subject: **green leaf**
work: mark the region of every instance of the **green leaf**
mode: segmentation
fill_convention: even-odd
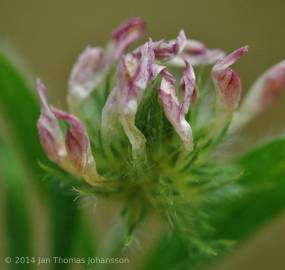
[[[50,209],[50,215],[49,219],[52,230],[52,245],[53,249],[51,253],[52,256],[59,256],[68,257],[72,250],[72,246],[75,240],[76,231],[80,228],[78,224],[79,220],[79,212],[72,193],[61,188],[53,186],[47,182],[43,181],[44,172],[38,163],[40,161],[46,164],[48,161],[40,145],[36,125],[40,112],[39,103],[35,95],[35,91],[32,91],[22,76],[17,69],[4,55],[0,53],[0,101],[1,113],[14,134],[15,145],[19,146],[22,155],[25,162],[26,168],[34,173],[35,177],[35,183],[41,187],[41,191],[46,195]],[[66,269],[71,266],[67,264],[63,265],[56,264],[53,269]]]
[[[285,139],[279,139],[257,149],[243,156],[237,163],[242,169],[244,173],[239,182],[242,187],[245,191],[242,197],[229,201],[229,206],[221,202],[216,207],[222,207],[217,213],[212,215],[212,222],[216,229],[216,236],[224,238],[229,238],[235,240],[240,240],[246,238],[275,217],[284,209],[285,205]]]
[[[17,256],[22,257],[31,257],[31,232],[30,215],[27,203],[27,192],[25,176],[17,158],[9,145],[5,142],[0,135],[0,176],[3,180],[4,186],[4,210],[6,234],[5,235],[7,240],[8,248],[7,256],[14,258]],[[31,269],[31,264],[21,264],[11,263],[9,266],[11,270],[25,269],[26,270]]]
[[[36,127],[36,122],[40,112],[38,102],[35,96],[35,92],[30,89],[26,82],[16,69],[4,55],[0,53],[0,101],[1,113],[3,117],[14,132],[16,136],[15,137],[29,167],[37,173],[41,171],[37,163],[40,160],[44,160],[45,156],[41,148],[38,137],[38,133]]]
[[[146,270],[157,269],[183,269],[194,270],[204,268],[231,251],[259,230],[284,210],[285,206],[285,139],[278,139],[246,154],[235,163],[243,172],[243,174],[237,183],[233,183],[218,190],[212,193],[205,204],[200,204],[200,211],[206,215],[205,220],[209,228],[199,232],[202,237],[201,241],[211,247],[217,254],[212,254],[200,247],[198,243],[193,243],[193,239],[183,239],[181,236],[163,237],[148,259],[145,265],[142,269]],[[230,190],[240,189],[242,192],[237,192],[238,196],[230,195]]]

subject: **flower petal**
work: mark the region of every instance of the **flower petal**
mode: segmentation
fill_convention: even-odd
[[[45,151],[50,159],[55,162],[60,163],[64,163],[66,156],[66,150],[64,142],[63,134],[61,130],[58,122],[55,116],[51,110],[47,102],[46,95],[46,88],[42,81],[38,79],[37,82],[38,95],[39,95],[41,107],[41,114],[37,124],[39,133],[40,141]]]
[[[165,66],[154,63],[152,66],[152,79],[153,81],[156,77],[157,78],[158,75],[162,73],[161,72],[167,67]]]
[[[218,95],[218,107],[223,110],[232,111],[236,109],[239,103],[241,92],[241,81],[239,75],[233,70],[229,67],[233,64],[243,55],[248,51],[248,47],[246,46],[233,52],[216,63],[212,69],[211,76],[215,85]]]
[[[183,101],[181,105],[181,111],[186,115],[188,111],[190,106],[190,102],[195,103],[197,99],[199,94],[198,92],[198,88],[196,84],[196,78],[193,67],[192,66],[186,59],[185,62],[185,68],[182,79],[181,80],[181,87],[184,93],[184,97]]]
[[[74,166],[79,172],[86,180],[89,184],[93,184],[100,180],[101,178],[97,172],[96,168],[96,164],[93,156],[91,150],[90,142],[87,131],[84,126],[77,117],[60,110],[56,108],[52,107],[52,111],[57,118],[66,121],[69,125],[69,127],[66,136],[66,146],[68,157],[72,162]]]
[[[72,108],[78,104],[81,104],[98,85],[106,75],[106,62],[103,49],[98,47],[94,48],[88,46],[80,55],[72,70],[69,81],[69,102]]]
[[[153,70],[154,60],[154,54],[151,40],[143,45],[136,51],[122,56],[117,68],[117,83],[109,97],[103,109],[102,118],[102,130],[103,134],[107,134],[110,129],[110,125],[113,125],[117,116],[122,125],[125,132],[131,143],[133,151],[133,155],[135,158],[140,156],[144,152],[145,144],[145,139],[143,134],[139,131],[135,125],[135,116],[142,96],[149,83],[154,77],[154,74],[160,69],[157,67]]]
[[[154,61],[154,54],[151,41],[150,41],[141,46],[139,58],[135,55],[129,54],[124,57],[122,57],[118,68],[117,94],[119,119],[132,146],[133,156],[136,158],[141,156],[144,152],[146,139],[141,132],[135,125],[135,116],[142,96],[148,84],[152,78],[153,72],[152,68]]]
[[[155,56],[156,59],[159,60],[167,61],[176,56],[182,52],[186,43],[186,36],[183,30],[181,30],[178,35],[176,39],[168,42],[163,41],[163,40],[156,42],[153,43]]]
[[[180,137],[184,143],[185,147],[188,151],[193,151],[193,145],[192,130],[190,124],[186,121],[185,116],[188,111],[190,106],[190,102],[197,89],[195,82],[195,77],[193,69],[189,62],[185,60],[185,66],[186,66],[181,83],[182,88],[184,92],[184,97],[182,103],[180,103],[176,95],[175,80],[173,76],[169,73],[167,69],[163,70],[161,74],[162,78],[161,84],[159,90],[159,97],[162,103],[166,116],[173,126]]]
[[[112,137],[113,135],[117,133],[116,124],[118,118],[117,109],[117,98],[116,93],[117,91],[115,86],[109,95],[102,110],[101,125],[101,131],[102,137],[106,139]]]
[[[117,88],[118,110],[120,114],[136,113],[137,107],[139,103],[143,93],[151,79],[153,74],[154,55],[151,40],[140,47],[140,54],[128,54],[122,57],[118,67],[117,80]]]
[[[138,17],[134,17],[114,30],[112,34],[113,42],[110,46],[113,48],[109,50],[112,52],[110,53],[112,61],[113,61],[120,58],[120,57],[129,46],[138,39],[144,35],[146,28],[144,21],[140,18]]]
[[[216,63],[217,64],[213,67],[213,71],[216,72],[221,71],[221,72],[225,70],[235,63],[238,60],[247,52],[248,52],[248,46],[244,46],[236,50],[225,57]]]
[[[240,128],[249,122],[255,117],[259,114],[267,109],[274,104],[285,88],[285,60],[283,60],[266,71],[256,80],[248,92],[246,97],[239,110],[235,113],[232,125],[230,130],[235,130]]]
[[[194,55],[189,57],[189,61],[192,65],[196,66],[203,65],[210,65],[215,64],[218,60],[222,59],[225,55],[225,54],[222,50],[218,49],[207,49],[204,53],[199,55],[200,54]]]
[[[188,55],[199,55],[205,53],[207,50],[208,49],[206,45],[200,41],[192,39],[188,39],[185,44],[185,46],[183,52]]]
[[[93,90],[101,83],[114,61],[120,57],[128,46],[139,38],[145,33],[145,24],[140,18],[136,17],[131,19],[126,23],[118,27],[112,34],[112,41],[109,43],[105,52],[102,48],[95,47],[95,48],[88,47],[82,52],[74,66],[71,73],[69,83],[69,95],[68,99],[71,110],[77,113],[79,107],[88,97]]]
[[[285,87],[285,60],[284,60],[277,64],[272,67],[259,77],[249,91],[248,99],[251,104],[253,102],[257,105],[256,110],[262,111],[273,105],[276,100],[281,94]]]
[[[225,54],[222,50],[218,49],[210,49],[203,43],[199,41],[191,39],[188,39],[185,43],[185,45],[182,53],[171,60],[168,64],[179,67],[184,67],[184,59],[188,59],[187,60],[190,64],[195,66],[204,65],[211,65],[217,62],[217,61],[225,56]]]

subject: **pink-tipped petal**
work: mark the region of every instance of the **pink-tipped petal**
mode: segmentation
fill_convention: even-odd
[[[50,108],[47,101],[46,96],[46,88],[42,81],[38,79],[37,84],[38,94],[40,98],[41,110],[41,114],[37,124],[39,133],[40,141],[42,146],[50,159],[55,162],[59,163],[63,163],[66,157],[66,152],[63,135],[60,128],[59,124],[56,118]]]
[[[192,56],[199,55],[200,55],[206,52],[208,48],[207,47],[205,44],[197,40],[189,39],[185,42],[185,46],[183,51],[184,53],[184,54]]]
[[[187,59],[193,66],[210,65],[214,64],[219,60],[223,58],[224,58],[225,54],[222,50],[218,49],[210,49],[203,43],[197,40],[189,39],[185,42],[185,44],[184,48],[182,52],[182,53],[169,61],[169,64],[178,67],[184,67],[184,59]]]
[[[248,51],[248,47],[246,46],[235,51],[222,59],[216,63],[212,69],[211,76],[215,85],[218,95],[218,104],[219,108],[224,109],[230,111],[234,111],[238,106],[240,100],[241,90],[241,81],[239,75],[233,70],[229,67],[233,64],[243,55]]]
[[[118,42],[124,39],[130,35],[134,35],[140,37],[141,35],[145,33],[145,29],[146,29],[145,23],[141,18],[137,17],[133,17],[128,21],[119,26],[113,31],[112,36],[115,41]]]
[[[96,164],[93,155],[92,155],[90,142],[86,128],[84,126],[78,118],[70,114],[53,107],[52,106],[52,111],[57,118],[66,121],[69,125],[69,127],[66,136],[66,146],[68,157],[71,161],[74,167],[76,168],[80,175],[82,175],[89,184],[93,184],[100,180],[101,180],[101,176],[97,173]]]
[[[190,55],[189,58],[187,58],[191,64],[195,66],[208,65],[213,65],[225,56],[225,54],[222,50],[218,49],[207,49],[204,53],[200,54],[192,55],[192,58]]]
[[[185,54],[184,53],[176,57],[175,57],[168,62],[168,64],[177,67],[184,67],[184,59],[185,59],[194,66],[203,66],[212,65],[214,64],[225,56],[225,54],[222,50],[216,49],[207,49],[206,51],[200,54],[195,54],[191,55]]]
[[[70,126],[66,135],[66,145],[68,153],[69,158],[74,164],[77,169],[81,172],[83,171],[85,166],[87,162],[87,154],[89,146],[89,141],[87,133],[82,123],[76,117],[69,114],[56,108],[52,107],[53,112],[57,118],[66,121]]]
[[[66,136],[66,144],[68,155],[70,159],[74,164],[77,169],[81,172],[83,171],[88,161],[88,157],[90,146],[90,144],[86,129],[85,128],[78,118],[72,115],[58,109],[52,107],[53,112],[57,118],[66,121],[69,125],[69,127]]]
[[[246,53],[248,52],[248,46],[244,46],[236,50],[225,57],[216,63],[214,67],[213,68],[213,72],[217,72],[221,71],[221,72],[225,70],[235,63],[238,60]]]
[[[154,56],[152,46],[152,42],[148,42],[141,46],[140,49],[139,54],[133,54],[131,53],[121,57],[118,67],[117,72],[117,82],[116,91],[118,106],[118,113],[122,115],[129,114],[135,114],[139,103],[143,93],[151,79],[152,79],[153,73]]]
[[[183,50],[186,43],[186,36],[183,30],[181,30],[178,35],[176,39],[168,42],[163,41],[153,42],[155,57],[158,60],[167,61],[180,54]]]
[[[134,17],[127,22],[123,24],[113,31],[112,35],[113,41],[112,47],[110,55],[111,61],[118,59],[130,45],[145,34],[146,28],[144,21],[140,18],[138,17]]]
[[[192,130],[190,124],[186,121],[185,116],[188,111],[190,106],[190,102],[196,90],[195,77],[193,70],[189,62],[185,61],[186,68],[185,69],[181,83],[184,94],[183,101],[180,103],[176,95],[175,80],[173,76],[169,73],[167,69],[163,70],[161,74],[162,78],[161,84],[159,90],[159,97],[162,103],[166,116],[175,129],[178,134],[184,143],[185,147],[188,151],[193,151],[193,145]]]
[[[133,155],[136,157],[140,156],[143,152],[145,147],[145,139],[142,133],[137,128],[135,125],[135,115],[142,96],[149,83],[157,77],[165,67],[155,64],[155,58],[151,39],[150,41],[141,46],[133,52],[121,57],[120,61],[117,68],[117,83],[116,85],[110,94],[102,111],[102,133],[104,137],[107,137],[114,133],[114,126],[116,125],[116,121],[119,120],[123,127],[126,134],[129,139],[133,149]]]
[[[255,83],[252,87],[249,93],[252,92],[256,92],[256,94],[258,98],[256,101],[258,105],[260,111],[266,110],[269,107],[273,105],[276,100],[281,94],[285,87],[285,60],[284,60],[279,63],[275,65],[265,72]]]
[[[161,75],[161,73],[165,68],[166,70],[166,66],[161,65],[154,63],[152,67],[152,79],[158,78],[157,77],[160,73]]]
[[[86,131],[81,122],[74,116],[48,105],[45,94],[46,89],[43,83],[39,79],[37,82],[38,93],[40,98],[41,108],[41,115],[38,121],[38,129],[41,143],[49,158],[63,168],[71,173],[77,173],[81,174],[89,184],[93,185],[97,181],[102,179],[100,175],[98,175],[95,162],[91,152],[90,142]],[[67,132],[65,139],[60,127],[58,120],[63,120],[69,123],[70,127]]]
[[[69,83],[69,101],[72,103],[79,104],[85,100],[90,94],[100,83],[106,74],[106,61],[104,56],[104,52],[102,48],[95,48],[87,47],[80,55],[71,72]]]
[[[117,83],[107,100],[102,113],[102,130],[103,134],[110,134],[109,131],[113,126],[117,118],[120,122],[132,146],[133,154],[135,158],[141,156],[144,151],[145,145],[145,139],[143,134],[139,131],[135,125],[135,116],[142,96],[150,81],[154,79],[154,76],[157,76],[160,69],[157,65],[154,69],[154,63],[155,59],[151,40],[142,45],[135,51],[126,55],[121,56],[117,69]]]
[[[141,19],[136,17],[131,19],[126,23],[118,27],[112,34],[112,41],[109,43],[105,52],[102,48],[95,48],[87,47],[80,55],[72,70],[69,82],[69,96],[68,100],[70,105],[71,110],[77,113],[78,108],[87,98],[90,94],[102,81],[111,67],[114,61],[118,59],[124,52],[128,46],[142,36],[145,32],[145,24]]]
[[[52,116],[52,113],[49,107],[46,96],[46,91],[47,93],[46,87],[43,82],[39,79],[38,78],[36,82],[37,86],[37,89],[40,101],[41,109],[41,113],[44,114],[48,114]]]
[[[250,89],[239,110],[235,113],[231,129],[232,132],[244,126],[259,114],[266,110],[275,103],[278,98],[282,93],[285,89],[285,60],[283,60],[266,71],[256,80]]]
[[[183,101],[181,105],[181,109],[182,113],[186,114],[188,112],[190,105],[190,103],[195,104],[199,94],[198,92],[198,88],[196,84],[196,78],[193,67],[192,66],[187,60],[184,60],[185,64],[185,68],[182,79],[181,80],[181,88],[184,93],[184,96]]]
[[[139,55],[129,54],[122,57],[118,67],[117,88],[117,95],[119,119],[132,146],[134,158],[141,156],[144,151],[145,145],[145,138],[144,136],[135,125],[135,116],[142,96],[153,75],[154,54],[151,40],[140,47]]]
[[[117,69],[117,78],[116,93],[116,97],[118,105],[118,112],[122,115],[130,113],[136,111],[137,107],[138,94],[138,90],[135,86],[134,82],[134,78],[137,77],[139,70],[139,60],[131,54],[127,54],[122,56],[119,62]]]

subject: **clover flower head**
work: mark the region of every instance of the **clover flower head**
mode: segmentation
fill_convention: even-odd
[[[65,112],[47,104],[45,85],[39,79],[37,84],[41,107],[41,114],[38,121],[38,127],[41,143],[50,160],[74,177],[77,190],[83,195],[109,196],[124,202],[130,231],[140,222],[147,211],[151,209],[159,212],[168,220],[170,225],[181,224],[187,218],[181,208],[194,203],[207,196],[207,190],[213,189],[212,180],[218,177],[223,180],[231,179],[224,168],[212,169],[215,162],[211,155],[220,141],[227,135],[228,126],[231,132],[241,127],[259,113],[270,107],[285,86],[285,62],[281,62],[267,71],[254,83],[240,109],[239,105],[242,88],[240,76],[231,66],[248,51],[247,45],[227,54],[222,49],[211,49],[200,41],[188,38],[182,29],[175,39],[154,41],[150,39],[135,48],[128,48],[145,33],[145,24],[141,18],[133,18],[113,31],[112,37],[106,48],[88,47],[82,52],[71,71],[68,88],[68,102],[70,112]]]

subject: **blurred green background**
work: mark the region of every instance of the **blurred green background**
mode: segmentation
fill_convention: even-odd
[[[148,33],[154,40],[175,37],[180,29],[184,29],[188,37],[204,41],[210,47],[219,47],[229,51],[246,44],[250,45],[250,53],[235,66],[242,78],[245,92],[256,77],[267,68],[285,57],[285,16],[285,1],[279,0],[239,0],[210,0],[142,1],[106,1],[84,0],[80,1],[70,0],[53,1],[27,0],[0,0],[0,46],[13,55],[26,70],[32,84],[35,77],[41,77],[48,86],[52,102],[56,105],[64,107],[67,81],[71,67],[78,55],[86,45],[104,46],[107,42],[114,27],[132,16],[140,16],[146,21],[148,28]],[[236,255],[215,269],[239,269],[280,270],[285,268],[285,218],[280,219],[256,236],[249,245],[245,247]],[[285,100],[284,95],[272,110],[263,115],[251,125],[245,131],[253,141],[264,136],[266,137],[284,130]],[[47,231],[45,219],[45,207],[41,199],[37,197],[34,187],[30,187],[31,198],[29,206],[33,209],[32,219],[38,224],[34,233],[36,238],[35,245],[39,254],[46,254],[44,242],[48,241]],[[97,212],[96,226],[103,228],[112,214],[112,205],[109,210],[105,208]],[[4,256],[5,238],[1,233],[0,238],[0,257]],[[2,188],[0,188],[0,198],[2,198]],[[90,205],[84,208],[94,208]],[[17,108],[18,111],[26,108]],[[0,211],[1,222],[3,217]],[[92,216],[95,210],[91,210]]]

